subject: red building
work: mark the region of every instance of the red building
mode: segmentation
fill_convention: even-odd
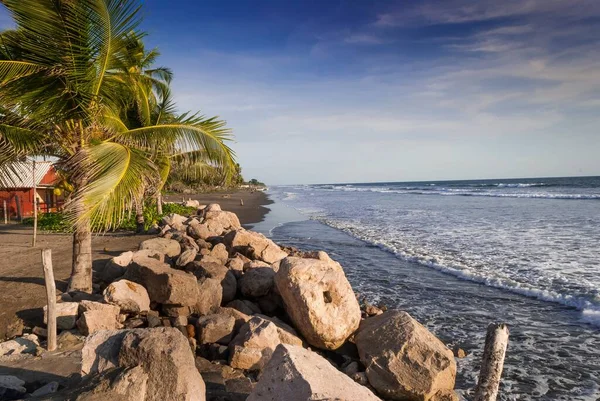
[[[35,171],[35,177],[33,177],[32,162],[26,162],[15,164],[15,172],[11,178],[12,184],[10,187],[0,188],[0,208],[3,209],[5,200],[9,218],[20,218],[33,216],[34,204],[34,192],[38,205],[38,212],[42,213],[56,211],[62,207],[64,200],[62,196],[57,196],[54,191],[58,178],[55,170],[51,162],[36,162]]]

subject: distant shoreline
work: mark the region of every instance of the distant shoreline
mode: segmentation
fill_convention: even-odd
[[[265,206],[274,203],[264,191],[233,190],[229,191],[191,194],[175,194],[163,196],[165,201],[178,202],[190,199],[197,200],[202,204],[218,203],[223,210],[230,211],[238,215],[241,225],[251,225],[263,221],[267,213],[271,210]],[[241,203],[242,199],[243,205]]]

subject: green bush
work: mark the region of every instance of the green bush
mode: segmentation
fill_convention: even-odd
[[[59,212],[53,212],[49,213],[43,213],[38,216],[38,228],[41,230],[55,232],[71,232],[72,230],[70,226],[67,222],[63,214]],[[22,222],[24,225],[33,226],[35,220],[31,217],[32,218],[25,218]]]
[[[195,207],[188,207],[177,204],[163,204],[163,215],[157,213],[156,203],[152,201],[146,201],[144,208],[144,212],[145,230],[154,224],[159,222],[163,216],[174,213],[186,216],[191,215],[195,215],[197,211]],[[38,215],[38,228],[43,231],[60,232],[67,233],[73,230],[66,220],[63,214],[59,212],[57,213],[46,213]],[[121,230],[136,231],[136,221],[135,214],[132,210],[131,216],[123,221],[116,230]],[[33,218],[25,218],[22,222],[24,225],[33,226]]]

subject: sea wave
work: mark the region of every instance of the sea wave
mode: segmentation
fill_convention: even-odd
[[[328,191],[359,192],[371,192],[389,194],[420,195],[457,196],[474,196],[487,197],[510,198],[552,199],[575,200],[600,200],[600,194],[596,193],[584,193],[544,192],[520,192],[496,190],[487,190],[468,188],[426,187],[397,186],[375,187],[369,187],[341,186],[330,185],[326,186],[317,186],[313,189]],[[522,186],[507,186],[504,188],[526,188],[525,184]],[[536,186],[530,185],[531,189]]]
[[[535,287],[529,284],[502,277],[489,277],[483,272],[463,261],[452,261],[448,262],[446,257],[429,253],[425,250],[399,246],[395,243],[388,242],[380,238],[366,234],[359,226],[351,223],[331,219],[324,216],[313,216],[312,218],[329,226],[345,232],[359,239],[393,254],[400,259],[416,263],[459,278],[492,287],[506,290],[517,294],[544,301],[557,303],[566,306],[575,308],[582,312],[582,321],[600,327],[600,299],[593,301],[581,295],[565,293],[547,289]]]

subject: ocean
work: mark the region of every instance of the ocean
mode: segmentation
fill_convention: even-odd
[[[469,355],[458,361],[457,387],[467,398],[476,382],[486,329],[490,322],[508,322],[511,333],[500,395],[501,400],[600,400],[600,177],[492,180],[310,185],[273,187],[268,191],[275,202],[265,221],[253,228],[268,234],[277,242],[305,249],[323,249],[342,264],[354,289],[370,301],[405,310],[431,330],[449,346],[461,346]]]

